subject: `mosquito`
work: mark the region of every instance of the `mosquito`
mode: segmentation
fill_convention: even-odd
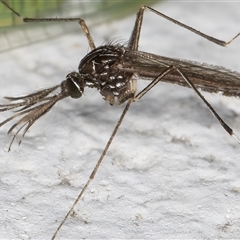
[[[8,130],[8,135],[19,126],[19,128],[13,136],[9,146],[9,152],[17,135],[23,130],[19,144],[20,145],[27,131],[39,118],[45,114],[59,101],[69,97],[76,99],[81,98],[84,92],[85,87],[94,88],[98,90],[105,101],[112,105],[116,104],[120,105],[125,104],[125,107],[100,157],[86,183],[52,237],[54,239],[70,215],[95,176],[131,104],[139,100],[161,81],[186,87],[191,88],[205,104],[228,134],[234,137],[239,144],[240,140],[232,130],[217,113],[200,92],[199,89],[211,93],[216,93],[221,92],[224,96],[240,97],[240,73],[221,67],[198,63],[186,60],[179,60],[175,59],[139,51],[138,47],[142,24],[144,11],[147,10],[176,24],[214,43],[224,47],[229,44],[240,35],[239,33],[229,41],[223,41],[203,33],[172,18],[148,6],[141,6],[137,14],[134,26],[128,43],[124,45],[118,44],[110,44],[96,47],[90,32],[84,20],[80,18],[24,18],[7,4],[3,1],[1,1],[4,5],[17,15],[22,18],[24,22],[77,22],[80,26],[87,39],[91,51],[81,60],[78,68],[78,72],[74,71],[66,75],[66,79],[58,85],[20,97],[4,97],[12,103],[0,105],[0,112],[16,109],[17,113],[0,123],[0,127],[12,120],[19,117],[21,118]],[[144,89],[137,93],[137,80],[140,79],[151,81]]]

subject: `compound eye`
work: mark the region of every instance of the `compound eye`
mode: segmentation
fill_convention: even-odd
[[[71,74],[71,73],[67,75],[66,83],[67,85],[69,96],[73,98],[80,98],[82,95],[84,90],[84,86],[82,78],[77,73]]]

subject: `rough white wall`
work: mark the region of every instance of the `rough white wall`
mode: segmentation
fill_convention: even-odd
[[[58,237],[71,239],[90,238],[233,238],[239,237],[240,201],[240,163],[239,159],[240,147],[222,128],[192,90],[172,85],[160,84],[140,101],[132,105],[123,124],[94,180],[75,210],[75,215],[70,217],[59,233]],[[1,144],[0,157],[0,230],[1,238],[13,239],[49,239],[52,235],[84,185],[109,137],[123,108],[110,106],[102,100],[97,91],[87,91],[84,97],[79,100],[68,99],[61,102],[31,128],[20,147],[14,142],[11,153],[6,153],[11,139],[6,133],[10,124],[1,128],[0,140]],[[76,69],[80,60],[88,51],[86,39],[80,32],[1,54],[0,77],[0,96],[13,96],[26,94],[36,90],[57,84],[71,71]],[[162,55],[201,61],[221,65],[239,71],[240,38],[226,48],[217,46],[148,12],[144,18],[144,28],[140,42],[140,49]],[[224,40],[228,40],[240,31],[239,24],[240,20],[239,3],[165,2],[153,7],[206,33]],[[129,38],[134,22],[135,15],[126,19],[94,28],[92,32],[96,45],[102,44],[107,36],[123,42]],[[239,101],[207,94],[206,97],[215,109],[235,130],[240,135]],[[1,121],[13,113],[0,113]],[[139,87],[144,86],[144,82],[139,80]]]

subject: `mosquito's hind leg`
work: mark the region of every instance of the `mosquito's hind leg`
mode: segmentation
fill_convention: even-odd
[[[128,48],[131,50],[138,50],[138,46],[139,42],[140,34],[142,26],[143,15],[144,13],[145,7],[142,6],[139,10],[137,14],[136,21],[135,19],[135,24],[131,35],[128,44]]]
[[[149,84],[140,92],[134,97],[133,101],[135,102],[139,100],[157,84],[167,75],[172,71],[177,71],[179,74],[183,79],[196,93],[205,104],[212,113],[214,115],[221,125],[230,136],[234,137],[236,141],[240,144],[240,140],[234,132],[232,128],[229,127],[227,123],[223,120],[213,108],[204,97],[198,90],[191,81],[180,69],[173,65],[167,68]]]
[[[240,36],[240,33],[239,33],[230,40],[228,41],[219,40],[219,39],[213,37],[199,31],[193,28],[178,21],[172,18],[167,16],[160,12],[148,6],[142,6],[141,9],[147,9],[156,14],[178,25],[200,36],[214,43],[224,47],[231,43],[231,42],[239,36]]]
[[[139,10],[136,18],[134,27],[128,44],[128,48],[131,50],[138,50],[138,47],[141,29],[142,25],[143,15],[145,10],[147,9],[152,12],[186,29],[212,42],[221,46],[226,46],[229,44],[240,35],[240,33],[239,33],[230,40],[226,42],[227,41],[220,40],[218,39],[203,33],[195,29],[176,20],[167,16],[164,14],[148,6],[144,6],[144,4]]]

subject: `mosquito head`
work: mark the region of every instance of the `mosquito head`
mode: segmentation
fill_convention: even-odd
[[[79,73],[75,72],[70,72],[66,77],[66,81],[63,81],[62,86],[62,91],[64,90],[70,97],[75,98],[80,98],[82,95],[84,91],[84,80]]]
[[[59,85],[49,88],[38,91],[25,96],[17,97],[4,97],[12,103],[0,105],[0,112],[19,108],[14,115],[10,117],[4,121],[0,123],[0,127],[15,118],[22,117],[9,129],[8,134],[10,134],[16,127],[20,127],[19,128],[14,135],[9,147],[9,151],[14,140],[20,131],[23,129],[23,133],[21,139],[19,142],[19,145],[27,131],[39,118],[45,114],[59,101],[67,97],[77,98],[81,97],[84,91],[84,81],[80,74],[76,72],[72,72],[67,75],[65,80]]]

